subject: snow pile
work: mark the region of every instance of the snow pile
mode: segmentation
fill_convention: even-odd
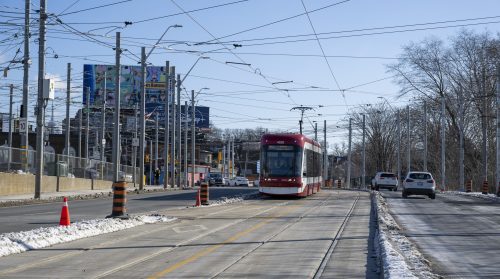
[[[225,204],[230,204],[234,203],[241,202],[244,200],[257,197],[259,196],[259,193],[253,193],[249,194],[245,194],[240,196],[230,197],[222,197],[217,200],[211,200],[209,201],[209,205],[201,205],[206,207],[213,206],[219,206]]]
[[[42,228],[29,231],[8,233],[0,234],[0,257],[35,249],[39,249],[53,245],[68,242],[79,239],[98,235],[117,231],[141,225],[162,222],[170,222],[177,219],[160,215],[142,215],[132,217],[127,220],[115,219],[111,218],[107,219],[96,219],[73,223],[69,226],[62,226]]]
[[[401,233],[401,229],[388,210],[387,204],[381,195],[378,192],[373,194],[373,202],[376,203],[378,222],[378,228],[379,252],[383,266],[384,274],[384,278],[418,278],[431,279],[440,277],[432,272],[429,266],[429,263],[412,243]]]
[[[478,198],[486,200],[496,201],[500,201],[500,197],[498,197],[494,194],[483,194],[480,192],[467,192],[453,191],[450,191],[446,192],[443,193],[447,194],[458,195],[470,197]]]

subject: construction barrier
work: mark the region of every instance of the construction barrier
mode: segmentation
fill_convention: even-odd
[[[113,183],[113,203],[112,214],[105,217],[108,218],[113,218],[128,219],[129,217],[127,213],[126,212],[126,190],[127,182],[123,181],[118,181]]]
[[[468,180],[466,183],[465,192],[472,192],[472,180]]]
[[[484,195],[488,194],[489,190],[489,187],[488,182],[486,179],[483,183],[482,190],[482,194],[486,194]]]
[[[340,188],[341,188],[342,184],[342,182],[339,178],[339,180],[337,180],[337,187]]]
[[[196,194],[196,198],[195,207],[199,207],[201,205],[200,196],[200,189],[198,189]]]
[[[67,197],[64,197],[63,200],[63,205],[60,217],[60,220],[59,225],[62,226],[69,226],[70,224],[70,219],[68,203],[67,201]]]
[[[209,184],[206,182],[202,182],[200,188],[200,197],[201,205],[209,205]]]

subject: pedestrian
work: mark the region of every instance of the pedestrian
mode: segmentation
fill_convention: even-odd
[[[159,182],[160,172],[159,168],[156,168],[154,175],[155,177],[155,185],[159,185]]]

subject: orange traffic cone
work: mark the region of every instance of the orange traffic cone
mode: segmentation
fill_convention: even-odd
[[[63,205],[61,213],[59,225],[62,226],[66,226],[70,225],[70,218],[68,204],[67,199],[65,196],[63,200]]]
[[[200,197],[200,189],[198,189],[196,197],[196,201],[195,206],[197,207],[201,206]]]

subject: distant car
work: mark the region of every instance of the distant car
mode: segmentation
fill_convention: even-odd
[[[207,179],[208,182],[210,186],[215,185],[224,185],[222,175],[219,173],[209,173]]]
[[[247,178],[239,176],[238,176],[231,179],[229,179],[228,184],[230,186],[248,186],[249,184],[249,182]]]
[[[393,191],[397,191],[398,187],[398,179],[396,175],[396,174],[389,172],[378,172],[372,180],[372,189],[378,191],[381,189],[388,189]]]
[[[406,198],[410,195],[427,195],[430,199],[435,199],[435,190],[436,186],[435,181],[432,176],[430,172],[409,172],[403,182],[402,197]]]

